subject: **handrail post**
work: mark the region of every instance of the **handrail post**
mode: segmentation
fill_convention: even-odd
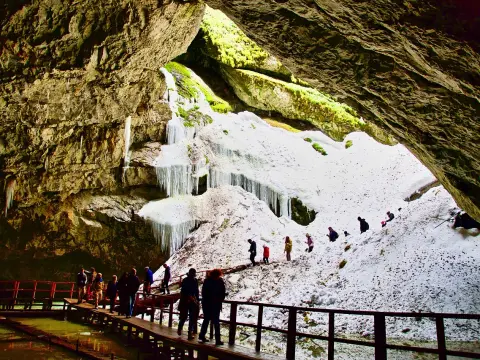
[[[70,294],[70,298],[73,298],[74,287],[75,285],[73,282],[71,285]]]
[[[229,344],[234,346],[235,342],[237,325],[236,321],[237,315],[237,304],[235,303],[231,303],[230,314],[229,335]]]
[[[36,296],[37,282],[38,281],[34,281],[33,285],[32,300],[34,300]]]
[[[16,305],[19,291],[20,285],[20,281],[15,281],[14,284],[13,301],[13,305]]]
[[[444,331],[444,320],[442,317],[438,316],[437,318],[436,316],[436,325],[437,339],[437,343],[439,354],[439,360],[445,360],[447,359],[446,350],[445,329]]]
[[[333,312],[329,312],[329,320],[328,341],[328,360],[333,360],[334,358],[334,348],[335,328],[335,321],[334,323],[335,313]]]
[[[289,309],[288,321],[287,344],[286,355],[286,359],[289,360],[294,360],[295,358],[296,333],[296,321],[297,311],[294,307]]]
[[[169,317],[168,326],[170,329],[173,325],[173,308],[174,302],[173,304],[173,299],[170,299],[169,313]]]
[[[375,347],[375,360],[387,360],[386,335],[385,316],[382,314],[374,314],[374,325]]]
[[[262,333],[263,317],[263,305],[259,305],[258,310],[257,326],[256,339],[256,344],[255,348],[257,352],[260,352],[261,348],[261,337]]]

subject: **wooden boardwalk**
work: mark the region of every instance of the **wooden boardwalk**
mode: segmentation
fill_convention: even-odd
[[[151,348],[153,353],[159,358],[172,359],[195,359],[206,360],[210,356],[218,359],[233,360],[276,360],[283,359],[283,357],[257,352],[253,349],[237,345],[229,345],[215,346],[214,343],[199,343],[197,339],[188,341],[185,330],[183,335],[179,336],[175,329],[152,322],[134,317],[130,318],[110,313],[110,309],[94,309],[94,305],[87,303],[77,304],[77,299],[65,298],[65,303],[68,308],[69,312],[74,309],[80,312],[80,315],[84,320],[106,326],[110,326],[114,332],[126,332],[126,335],[129,340],[141,340],[147,347]]]

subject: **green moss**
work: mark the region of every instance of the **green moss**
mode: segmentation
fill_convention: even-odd
[[[339,267],[340,269],[344,268],[344,267],[347,263],[348,262],[344,259],[340,262]]]
[[[352,140],[348,140],[345,144],[345,148],[347,149],[351,147],[353,144]]]
[[[322,146],[317,143],[313,143],[312,146],[315,150],[325,156],[328,155],[326,151],[324,150]]]
[[[295,133],[301,132],[301,130],[295,128],[290,125],[283,122],[278,121],[271,119],[264,118],[265,121],[272,126],[275,127],[281,128],[287,131]]]
[[[256,127],[252,122],[251,127],[254,129],[256,129]]]
[[[205,159],[205,163],[208,164],[209,164],[210,160],[209,162],[209,159],[207,155],[204,155]]]
[[[228,135],[229,131],[228,133],[228,130],[223,130],[223,133],[226,135]]]
[[[224,231],[227,227],[228,228],[230,220],[229,218],[225,218],[223,222],[222,223],[222,224],[219,229],[220,232]]]
[[[192,127],[205,125],[210,124],[214,121],[210,116],[199,111],[195,107],[189,110],[186,110],[179,105],[177,115],[184,119],[184,123],[183,123],[185,127]]]
[[[304,138],[304,141],[311,143],[312,141],[312,139],[307,137],[308,138]]]
[[[191,145],[189,144],[187,144],[187,152],[189,157],[191,157],[193,154],[193,150]]]
[[[174,76],[178,92],[183,97],[189,99],[193,98],[198,100],[201,92],[214,111],[221,113],[226,113],[232,111],[232,108],[229,103],[219,97],[197,76],[192,73],[190,69],[179,63],[175,62],[171,62],[165,65],[165,68]]]

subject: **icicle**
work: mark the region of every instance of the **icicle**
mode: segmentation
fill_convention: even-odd
[[[189,234],[196,226],[196,220],[192,220],[184,222],[177,224],[168,224],[158,223],[154,221],[151,221],[152,228],[154,236],[157,241],[161,246],[162,251],[166,253],[172,254],[183,246],[184,243]]]
[[[126,119],[125,123],[124,138],[125,147],[124,152],[124,168],[126,168],[129,166],[130,158],[129,150],[130,146],[131,132],[131,121],[132,119],[130,115]]]
[[[16,179],[12,180],[7,184],[5,191],[6,195],[6,201],[5,208],[4,212],[6,218],[7,217],[7,213],[10,208],[12,207],[15,193],[16,183]]]
[[[81,135],[80,148],[80,153],[82,153],[83,149],[83,135]]]
[[[172,197],[176,196],[181,195],[191,194],[193,190],[192,173],[191,169],[191,165],[183,165],[180,164],[176,165],[159,166],[155,168],[157,176],[157,180],[160,187],[161,188],[166,191],[167,196]]]
[[[167,144],[172,145],[178,143],[185,138],[185,128],[181,119],[174,115],[174,116],[167,124]]]

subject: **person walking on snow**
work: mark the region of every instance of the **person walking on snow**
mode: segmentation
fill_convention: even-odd
[[[110,313],[114,312],[116,298],[117,296],[117,284],[118,284],[116,275],[113,275],[112,280],[110,280],[107,286],[106,294],[109,299],[110,303]]]
[[[286,236],[285,241],[285,245],[284,252],[286,253],[286,257],[287,261],[291,261],[291,253],[293,245],[292,244],[292,240],[288,237],[290,236]]]
[[[312,237],[307,233],[306,235],[307,239],[306,243],[308,247],[305,251],[312,252],[314,245]]]
[[[180,318],[177,333],[179,336],[182,334],[183,326],[188,316],[189,319],[188,332],[188,340],[192,340],[194,337],[193,335],[196,329],[196,319],[198,311],[199,305],[199,298],[198,281],[196,278],[196,271],[194,268],[190,268],[187,278],[183,279],[181,285],[181,289],[179,305]]]
[[[360,223],[360,229],[361,233],[362,233],[366,232],[369,228],[369,224],[367,223],[365,219],[364,219],[359,216],[358,218],[357,218]]]
[[[210,321],[212,321],[215,329],[215,338],[217,346],[225,344],[221,341],[220,332],[220,313],[222,309],[222,303],[226,296],[225,284],[223,279],[221,270],[217,269],[214,269],[206,280],[202,288],[202,303],[204,318],[199,336],[199,341],[203,343],[208,341],[205,337]]]
[[[82,303],[86,292],[87,276],[83,267],[82,267],[80,271],[77,275],[77,279],[76,283],[77,285],[78,299],[78,303]]]
[[[263,245],[263,260],[264,264],[269,264],[269,247],[265,245]]]
[[[145,268],[145,274],[143,286],[143,293],[144,295],[152,293],[151,292],[151,287],[154,281],[153,278],[153,273],[151,269],[147,266]]]
[[[252,262],[252,266],[254,266],[256,265],[255,261],[256,253],[256,243],[254,240],[250,239],[248,241],[250,244],[249,253],[250,251],[250,261]]]
[[[336,241],[336,240],[339,236],[337,232],[331,227],[329,227],[328,230],[329,230],[329,234],[327,235],[329,238],[330,242],[332,242]]]
[[[169,287],[169,282],[171,278],[171,275],[170,266],[167,266],[169,265],[165,263],[163,266],[165,270],[164,273],[164,278],[163,278],[161,291],[164,295],[166,290],[167,294],[170,294]]]
[[[387,211],[388,220],[387,218],[386,222],[389,222],[393,220],[394,218],[394,214],[389,211]]]

